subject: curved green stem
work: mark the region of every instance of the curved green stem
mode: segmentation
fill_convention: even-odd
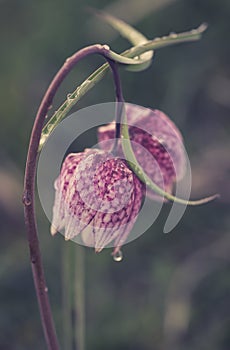
[[[137,160],[133,151],[130,139],[129,134],[126,115],[124,110],[123,116],[124,114],[124,119],[122,124],[121,131],[122,138],[121,139],[122,147],[125,157],[128,161],[129,165],[139,178],[143,182],[151,189],[158,194],[167,199],[181,204],[190,205],[194,205],[192,206],[203,204],[211,201],[220,196],[217,194],[202,199],[196,200],[186,200],[176,197],[171,194],[166,192],[152,181],[144,171],[141,167]]]
[[[94,72],[79,86],[76,89],[73,93],[68,94],[66,101],[64,102],[54,114],[43,128],[39,146],[39,150],[40,152],[49,136],[57,125],[65,118],[67,114],[76,103],[98,82],[104,77],[109,68],[109,64],[104,64]],[[124,57],[133,58],[139,56],[148,51],[185,42],[194,41],[199,40],[203,32],[206,30],[207,26],[203,24],[196,29],[186,32],[178,34],[172,33],[168,36],[157,38],[153,40],[143,44],[134,47],[130,49],[123,52],[118,58],[124,56]],[[133,59],[137,65],[140,64],[140,60],[137,61]],[[145,62],[143,59],[141,63]]]

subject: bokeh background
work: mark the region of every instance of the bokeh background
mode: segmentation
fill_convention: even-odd
[[[114,262],[106,248],[99,256],[89,249],[85,249],[86,277],[85,283],[86,313],[86,349],[153,350],[190,350],[226,350],[230,348],[230,283],[229,272],[230,188],[229,184],[230,166],[229,160],[230,132],[230,0],[142,0],[98,1],[60,0],[0,0],[0,40],[1,44],[0,67],[0,144],[0,350],[46,349],[42,332],[29,261],[21,200],[24,168],[29,137],[36,111],[47,86],[55,73],[67,57],[79,48],[94,43],[107,43],[118,53],[130,45],[106,25],[102,24],[86,11],[87,6],[103,9],[133,24],[149,38],[165,35],[172,31],[183,31],[196,27],[203,22],[210,24],[201,41],[158,50],[153,63],[147,71],[139,73],[121,72],[126,101],[149,107],[161,109],[171,117],[182,131],[191,163],[193,176],[192,197],[196,198],[218,192],[222,198],[204,206],[188,208],[180,223],[169,235],[163,235],[162,229],[171,205],[165,205],[159,218],[147,232],[137,240],[124,247],[124,259],[121,264]],[[40,240],[50,297],[58,335],[61,343],[63,331],[62,300],[62,253],[65,243],[61,234],[53,239],[49,233],[49,223],[37,201],[37,209]],[[55,100],[54,108],[90,73],[102,63],[102,59],[93,57],[80,64],[65,81]],[[84,97],[76,108],[114,100],[113,84],[109,75]],[[92,136],[83,140],[79,148],[85,148],[92,140]]]

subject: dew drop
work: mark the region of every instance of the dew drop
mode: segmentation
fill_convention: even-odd
[[[67,100],[69,101],[73,100],[72,94],[70,93],[71,94],[67,94]]]
[[[176,33],[172,32],[171,32],[169,36],[171,37],[169,38],[177,38],[178,35]]]
[[[107,45],[103,45],[103,48],[109,51],[110,49],[111,48]]]
[[[122,261],[123,257],[122,251],[120,250],[118,250],[113,256],[113,260],[117,262],[118,262]]]
[[[23,196],[22,200],[24,205],[27,206],[31,205],[31,197],[26,191],[23,195]]]
[[[52,124],[48,124],[50,125],[47,125],[47,128],[49,132],[53,129],[53,125]]]
[[[80,88],[83,89],[81,88],[86,88],[88,85],[89,84],[92,82],[88,79],[86,80],[81,84]],[[78,88],[77,95],[79,94],[79,90]]]
[[[44,290],[47,294],[48,292],[48,287],[45,287]]]
[[[159,137],[158,139],[157,139],[160,144],[164,145],[165,144],[165,140],[164,139]]]

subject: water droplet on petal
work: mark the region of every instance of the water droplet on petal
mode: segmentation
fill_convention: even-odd
[[[113,256],[113,260],[117,262],[119,262],[123,260],[123,255],[121,250],[118,250]]]
[[[164,145],[165,143],[165,142],[164,138],[160,138],[160,137],[157,139],[160,144]]]

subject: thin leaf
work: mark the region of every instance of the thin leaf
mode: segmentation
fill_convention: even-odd
[[[101,11],[93,10],[94,13],[103,20],[110,24],[113,28],[119,32],[119,34],[128,40],[135,46],[143,44],[147,42],[148,42],[148,40],[144,35],[128,24],[121,20],[113,16],[108,14]],[[133,71],[140,71],[145,69],[149,67],[151,64],[154,52],[153,50],[142,54],[139,58],[145,62],[143,62],[134,66],[128,66],[127,69]]]
[[[94,72],[79,86],[76,89],[73,93],[68,94],[66,101],[64,102],[54,114],[43,128],[42,135],[40,141],[39,152],[42,148],[47,139],[57,125],[64,119],[67,114],[76,103],[98,82],[104,77],[109,68],[108,64],[105,64],[100,67]],[[187,42],[199,40],[203,32],[206,30],[207,26],[203,24],[196,29],[186,32],[178,34],[171,33],[170,35],[161,38],[157,38],[153,40],[148,42],[131,48],[131,49],[124,51],[121,55],[129,58],[133,58],[142,54],[148,51],[185,42]]]
[[[152,190],[156,193],[169,200],[182,204],[189,205],[194,205],[192,206],[203,204],[211,201],[219,196],[218,194],[212,195],[212,196],[197,200],[186,200],[176,197],[171,194],[166,192],[153,182],[145,173],[143,169],[138,162],[133,151],[132,146],[130,140],[127,122],[126,114],[124,112],[124,120],[121,129],[121,140],[123,152],[128,162],[130,167],[136,174],[140,179],[143,182]]]

